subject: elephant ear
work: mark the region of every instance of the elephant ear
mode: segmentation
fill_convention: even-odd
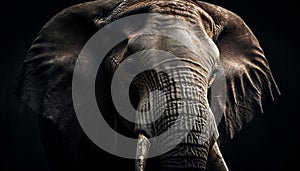
[[[214,40],[220,51],[220,59],[223,70],[224,77],[226,80],[226,96],[223,102],[218,95],[210,97],[210,100],[216,102],[211,106],[214,113],[220,110],[223,115],[218,126],[220,137],[219,139],[220,143],[228,141],[258,114],[263,113],[263,105],[269,101],[273,101],[275,96],[280,94],[279,90],[274,80],[267,61],[257,39],[241,18],[235,14],[223,8],[203,2],[197,1],[201,8],[205,10],[212,18],[214,22]],[[218,91],[218,85],[222,85],[225,80],[220,77],[220,79],[214,81],[213,86],[217,87],[215,90]]]
[[[120,2],[115,0],[99,0],[80,4],[67,8],[53,17],[47,23],[41,30],[37,36],[27,54],[20,71],[18,86],[18,92],[21,100],[29,106],[36,113],[54,122],[61,131],[77,136],[80,135],[81,130],[74,111],[72,101],[72,79],[74,67],[79,54],[82,48],[91,36],[101,28],[101,23]]]

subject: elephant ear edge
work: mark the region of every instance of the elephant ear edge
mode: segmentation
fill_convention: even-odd
[[[75,131],[81,131],[74,112],[72,98],[72,79],[74,67],[81,50],[90,37],[94,34],[101,28],[100,24],[101,20],[108,16],[109,14],[121,1],[107,0],[94,1],[82,3],[69,7],[63,10],[50,19],[43,27],[40,31],[29,49],[20,69],[17,83],[17,93],[23,103],[30,107],[35,113],[54,122],[59,129],[66,133],[73,135],[78,135]]]
[[[203,2],[197,1],[200,7],[206,11],[212,18],[215,23],[214,40],[220,51],[220,59],[226,81],[226,98],[225,107],[220,106],[212,107],[212,110],[222,110],[223,115],[218,127],[219,133],[220,134],[219,143],[227,142],[232,139],[237,132],[238,132],[258,114],[263,113],[263,105],[268,102],[274,101],[275,96],[281,95],[279,89],[272,75],[268,62],[260,45],[254,34],[240,17],[232,12],[221,7]],[[215,80],[213,84],[221,84],[220,80]],[[209,98],[216,98],[215,101],[220,101],[217,96]]]

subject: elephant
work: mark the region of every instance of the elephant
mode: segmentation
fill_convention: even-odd
[[[256,37],[242,19],[236,14],[224,8],[203,1],[193,0],[98,0],[82,3],[67,8],[57,14],[47,22],[38,34],[27,54],[20,70],[18,89],[18,93],[22,101],[46,121],[41,121],[41,132],[45,134],[54,127],[61,131],[64,137],[63,141],[65,153],[70,153],[68,160],[78,161],[76,155],[80,155],[79,145],[83,144],[90,147],[96,149],[80,125],[74,107],[74,92],[72,84],[77,63],[82,50],[94,34],[111,23],[127,17],[142,14],[157,14],[136,22],[140,27],[132,29],[128,26],[120,27],[117,31],[125,35],[126,39],[122,40],[109,51],[101,63],[97,72],[94,91],[100,111],[107,122],[114,130],[125,136],[136,138],[136,159],[134,164],[135,170],[147,170],[151,163],[146,162],[152,146],[159,148],[149,140],[158,136],[170,128],[174,129],[164,140],[164,144],[178,143],[174,147],[159,155],[160,170],[205,170],[209,161],[217,170],[222,171],[229,170],[220,150],[219,145],[227,142],[258,114],[263,113],[263,105],[275,99],[280,92],[272,75],[268,62]],[[151,63],[157,64],[164,72],[148,69],[135,75],[132,79],[129,88],[130,103],[140,114],[134,117],[138,122],[134,123],[119,115],[119,111],[114,107],[114,100],[111,93],[112,82],[125,80],[131,69],[136,67],[138,62]],[[120,71],[120,78],[114,79],[116,74],[123,63],[130,64],[129,70]],[[150,27],[155,34],[137,34],[142,30]],[[104,35],[99,41],[104,45],[113,35]],[[156,115],[158,110],[160,115],[151,122],[147,123],[147,118]],[[81,82],[87,81],[89,75],[82,74]],[[221,88],[225,92],[223,100],[218,94]],[[177,134],[181,131],[185,132],[185,138],[179,138]],[[163,92],[165,99],[155,93],[158,91]],[[119,86],[118,93],[128,93]],[[138,59],[129,57],[138,53]],[[182,116],[181,124],[175,120]],[[161,64],[170,61],[167,67]],[[217,116],[218,111],[222,116]],[[50,130],[48,120],[51,124]],[[71,163],[76,166],[76,162]]]

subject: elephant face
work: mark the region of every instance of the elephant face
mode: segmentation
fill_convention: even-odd
[[[129,36],[127,41],[120,45],[107,56],[106,61],[107,70],[117,81],[113,82],[113,88],[115,83],[120,86],[112,89],[112,91],[122,90],[116,95],[120,105],[125,104],[126,98],[122,100],[122,94],[126,94],[126,84],[132,83],[131,85],[135,89],[129,90],[136,98],[132,98],[133,103],[137,105],[137,113],[132,114],[136,118],[135,132],[142,134],[149,138],[157,137],[165,133],[160,139],[150,143],[154,149],[149,151],[155,151],[169,152],[162,155],[161,166],[171,168],[178,162],[178,158],[183,158],[181,167],[187,168],[193,165],[198,168],[205,168],[206,162],[210,147],[218,138],[218,132],[214,117],[209,106],[207,95],[209,84],[220,60],[217,47],[208,35],[202,24],[193,24],[183,19],[169,15],[154,14],[146,17],[144,23],[139,24],[140,27],[132,32],[126,31],[131,29],[124,29],[124,34]],[[125,108],[118,111],[129,115],[130,111]],[[159,7],[151,9],[154,11],[163,9]],[[134,68],[143,68],[141,73]],[[180,152],[192,150],[191,152]],[[160,34],[150,34],[149,32]],[[195,155],[191,153],[199,153]]]
[[[99,107],[107,121],[123,134],[134,136],[139,135],[137,154],[144,159],[149,150],[144,148],[149,146],[149,139],[164,135],[159,141],[150,142],[154,149],[164,151],[160,158],[161,168],[190,168],[205,169],[208,158],[214,161],[217,169],[227,169],[216,142],[222,143],[227,141],[257,114],[262,112],[262,104],[267,100],[272,100],[279,92],[263,52],[256,38],[240,17],[225,9],[205,2],[188,0],[184,1],[96,1],[85,3],[68,8],[58,14],[44,26],[29,51],[21,71],[20,94],[22,99],[36,112],[56,123],[58,127],[66,133],[73,136],[76,142],[82,141],[87,142],[78,122],[73,108],[72,93],[72,79],[76,62],[81,51],[88,40],[99,30],[119,19],[144,13],[150,14],[143,20],[138,22],[138,27],[133,29],[129,26],[123,25],[118,31],[127,38],[113,48],[105,57],[98,70],[95,90]],[[114,102],[125,100],[129,99],[136,110],[132,120],[135,124],[118,115],[121,112],[115,109]],[[107,35],[100,40],[105,43],[112,35]],[[143,170],[144,162],[140,159],[138,166]],[[110,94],[112,86],[116,94]],[[123,94],[128,94],[128,98],[124,98]],[[222,113],[218,117],[215,113]]]

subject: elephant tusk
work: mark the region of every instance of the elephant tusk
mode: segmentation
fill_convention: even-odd
[[[135,171],[145,171],[146,163],[146,161],[148,154],[150,146],[150,142],[149,142],[148,138],[141,134],[139,134],[137,145],[136,157],[135,166]]]
[[[215,142],[211,149],[209,154],[209,158],[216,170],[217,171],[229,171],[229,170],[223,157],[220,150],[218,145],[217,142]]]

